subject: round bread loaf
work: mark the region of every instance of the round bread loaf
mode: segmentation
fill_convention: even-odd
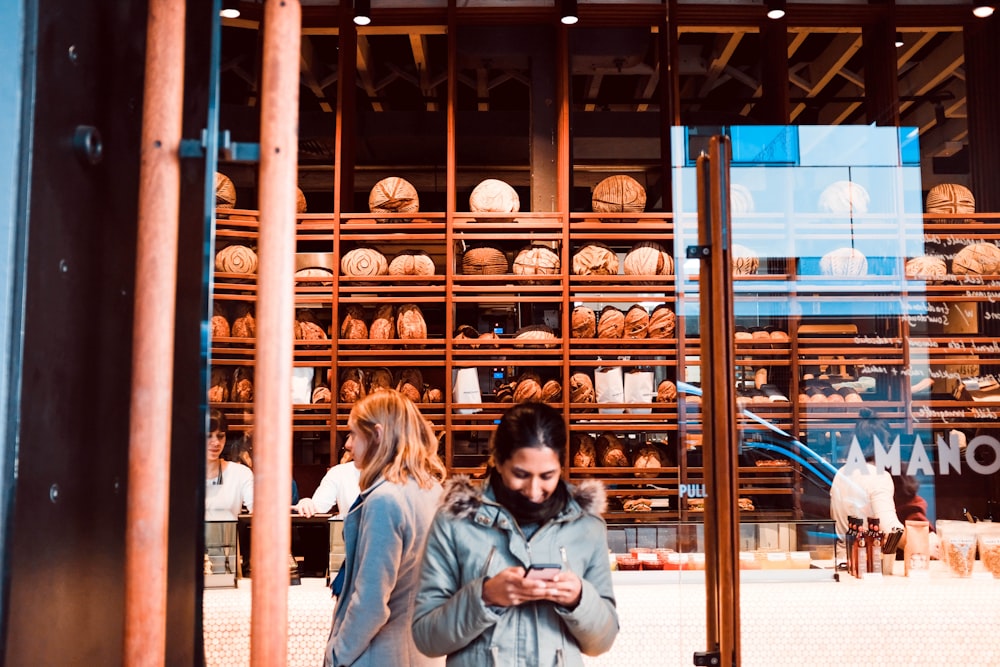
[[[650,470],[656,469],[656,472],[636,472],[635,476],[641,478],[656,477],[662,465],[661,459],[659,451],[655,447],[647,445],[640,448],[633,459],[632,464],[634,468]]]
[[[560,382],[551,378],[541,386],[540,400],[544,402],[557,402],[561,400],[562,396],[562,387]]]
[[[842,247],[825,254],[820,261],[820,270],[823,275],[841,277],[858,277],[867,275],[867,260],[863,253],[853,248]]]
[[[462,273],[468,275],[502,275],[508,273],[509,267],[507,257],[502,251],[491,247],[480,247],[467,250],[462,256]]]
[[[423,394],[421,400],[422,403],[443,403],[443,393],[440,388],[431,386],[426,386]]]
[[[735,183],[731,183],[730,188],[730,209],[731,215],[735,216],[747,214],[754,212],[755,208],[754,200],[751,191],[744,185]]]
[[[570,382],[571,402],[576,403],[593,403],[597,400],[592,380],[586,373],[578,372],[571,375]]]
[[[401,177],[391,176],[378,181],[373,187],[369,196],[368,204],[370,213],[410,213],[419,211],[419,199],[417,191],[411,183]],[[392,220],[381,220],[386,223]]]
[[[427,326],[421,309],[415,304],[401,304],[397,313],[396,324],[397,335],[400,340],[427,339]]]
[[[625,315],[620,309],[610,305],[604,307],[598,320],[597,329],[597,334],[599,338],[619,339],[623,337],[624,333]]]
[[[870,197],[866,189],[858,183],[847,181],[837,181],[826,187],[821,194],[819,200],[819,209],[824,212],[847,215],[859,215],[867,213],[870,201]]]
[[[630,465],[624,446],[621,441],[616,435],[609,433],[604,433],[597,438],[596,447],[598,454],[598,460],[601,466],[606,467],[629,467]]]
[[[396,327],[395,314],[395,310],[393,304],[383,303],[377,307],[371,326],[369,327],[368,336],[372,342],[372,348],[377,349],[384,349],[390,347],[389,341],[395,338]],[[374,341],[382,341],[382,344],[375,344]]]
[[[315,319],[308,310],[301,310],[297,315],[296,321],[298,325],[297,329],[298,335],[297,339],[306,340],[327,340],[328,337],[322,326]]]
[[[311,401],[313,404],[330,403],[332,399],[331,392],[329,388],[323,385],[315,387],[311,396]]]
[[[604,243],[592,242],[580,248],[573,257],[572,264],[573,273],[580,276],[595,275],[617,275],[619,271],[619,261],[616,253]]]
[[[963,248],[952,258],[952,272],[957,275],[971,274],[976,275],[997,275],[1000,271],[1000,249],[992,243],[974,243]]]
[[[215,172],[216,209],[231,209],[235,207],[236,201],[236,189],[231,179],[220,172]]]
[[[223,314],[214,314],[211,319],[211,334],[212,338],[227,338],[231,336],[231,330],[229,322]]]
[[[635,178],[622,174],[606,177],[595,186],[592,197],[592,207],[594,212],[601,213],[632,213],[644,211],[646,202],[646,190]]]
[[[941,257],[928,256],[926,255],[913,258],[907,261],[905,265],[905,275],[907,279],[928,281],[941,280],[947,275],[947,266],[945,261]]]
[[[345,253],[341,260],[341,270],[343,275],[351,277],[373,277],[386,275],[388,271],[388,265],[385,256],[379,251],[370,247],[359,247]]]
[[[306,284],[332,285],[333,271],[324,267],[307,267],[299,270],[295,272],[296,283],[301,285]]]
[[[394,276],[430,276],[435,274],[435,266],[433,261],[429,254],[422,250],[404,250],[395,257],[389,265],[388,270],[389,275]]]
[[[394,383],[390,372],[387,368],[381,367],[368,370],[367,379],[367,389],[368,393],[374,393],[378,391],[391,390],[394,388]]]
[[[666,402],[674,402],[677,398],[677,389],[675,383],[669,380],[662,380],[657,387],[657,396],[656,401],[661,403]]]
[[[498,347],[499,336],[494,332],[485,332],[479,335],[479,339],[482,345],[493,347]]]
[[[244,245],[236,244],[225,247],[216,254],[215,261],[215,270],[221,272],[251,274],[255,274],[257,270],[258,262],[257,254],[250,248]]]
[[[651,241],[636,243],[627,254],[623,263],[623,270],[625,275],[638,276],[656,276],[673,275],[674,269],[673,258],[661,244]]]
[[[971,214],[976,212],[975,199],[971,190],[961,184],[946,183],[933,186],[928,192],[926,199],[926,213],[943,215],[956,214]]]
[[[254,317],[249,306],[245,305],[242,308],[242,314],[235,319],[232,326],[232,336],[242,338],[254,338],[256,335],[256,325]]]
[[[773,342],[778,343],[784,343],[789,341],[789,335],[785,331],[779,330],[774,330],[769,333],[769,337]]]
[[[297,188],[296,193],[296,214],[307,212],[307,201],[303,191],[299,188]]]
[[[516,384],[515,380],[510,382],[498,385],[495,389],[495,396],[496,402],[503,403],[512,403],[514,390]]]
[[[633,304],[626,313],[624,319],[623,338],[628,339],[645,339],[648,334],[649,323],[650,319],[648,311],[642,306],[638,304]]]
[[[584,306],[576,306],[571,314],[571,338],[594,338],[596,334],[596,316],[594,312],[591,308]]]
[[[480,335],[478,331],[470,325],[459,325],[453,336],[453,341],[463,341],[462,347],[468,349],[475,349],[479,347],[478,343]],[[467,341],[477,341],[473,343]]]
[[[360,340],[369,339],[369,329],[365,319],[364,310],[359,305],[347,305],[345,315],[340,328],[340,335],[341,339]]]
[[[471,212],[500,213],[517,213],[520,209],[520,204],[517,192],[507,183],[498,179],[485,179],[474,188],[470,196],[469,204]]]
[[[759,258],[756,252],[750,248],[737,244],[733,244],[731,251],[731,258],[733,273],[735,275],[752,275],[756,274],[759,268]]]
[[[654,338],[658,339],[671,337],[674,333],[676,324],[676,316],[673,310],[665,304],[661,304],[656,306],[650,315],[647,334],[648,338]]]
[[[342,381],[339,392],[339,401],[342,403],[354,403],[364,396],[363,388],[360,382],[354,378],[350,378]]]
[[[234,372],[231,396],[232,401],[242,403],[253,403],[254,391],[253,383],[249,376],[249,369],[238,366]]]
[[[419,369],[413,368],[405,368],[400,372],[400,376],[395,389],[415,403],[419,403],[422,397],[424,385],[422,374]]]
[[[573,455],[573,467],[594,467],[596,464],[596,454],[595,441],[592,435],[584,433],[574,433],[571,437],[570,444]]]
[[[561,267],[560,256],[547,246],[539,245],[533,245],[520,250],[513,261],[513,274],[518,275],[528,276],[539,275],[557,275]]]
[[[545,325],[530,325],[521,328],[516,333],[514,338],[518,341],[545,341],[554,340],[556,337],[552,329]],[[554,345],[545,344],[541,347],[553,347]]]
[[[526,373],[519,378],[515,387],[513,399],[516,403],[539,400],[541,395],[541,386],[539,377],[533,373]]]

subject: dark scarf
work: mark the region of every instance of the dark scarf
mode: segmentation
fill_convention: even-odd
[[[558,515],[567,506],[569,495],[565,483],[561,480],[552,494],[544,501],[540,503],[533,502],[519,492],[512,491],[506,487],[500,474],[495,468],[490,468],[489,483],[497,502],[510,512],[519,525],[537,524],[542,525]]]

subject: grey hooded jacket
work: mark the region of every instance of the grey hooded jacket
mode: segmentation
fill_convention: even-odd
[[[604,486],[593,479],[569,488],[571,496],[566,508],[527,540],[509,513],[496,502],[487,483],[480,488],[461,475],[447,482],[443,505],[434,518],[423,559],[413,623],[413,638],[419,650],[430,656],[448,655],[447,665],[476,667],[493,666],[512,667],[582,665],[581,653],[594,656],[610,650],[619,628],[610,571],[605,522],[601,516],[606,504]],[[582,579],[582,594],[579,604],[571,610],[545,600],[508,608],[487,606],[482,599],[483,581],[509,566],[527,566],[532,563],[559,562]]]

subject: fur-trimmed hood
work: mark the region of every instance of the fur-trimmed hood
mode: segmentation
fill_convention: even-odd
[[[444,483],[445,490],[442,506],[444,512],[457,518],[470,518],[487,502],[483,494],[487,484],[486,480],[473,482],[468,475],[455,475]],[[583,480],[576,484],[566,484],[571,497],[583,512],[601,517],[606,510],[607,504],[606,491],[603,483],[597,480]]]

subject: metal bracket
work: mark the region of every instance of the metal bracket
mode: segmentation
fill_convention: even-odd
[[[710,246],[706,245],[692,245],[686,247],[686,257],[689,259],[703,259],[708,258],[711,254]]]
[[[220,131],[218,144],[219,158],[227,161],[244,162],[260,162],[260,147],[259,143],[237,142],[232,142],[230,130]],[[202,129],[200,139],[181,139],[179,152],[181,158],[204,158],[209,143],[206,129]]]
[[[695,652],[693,665],[700,667],[719,667],[721,664],[721,655],[719,651],[707,651],[703,652]],[[689,248],[689,253],[691,248]]]

